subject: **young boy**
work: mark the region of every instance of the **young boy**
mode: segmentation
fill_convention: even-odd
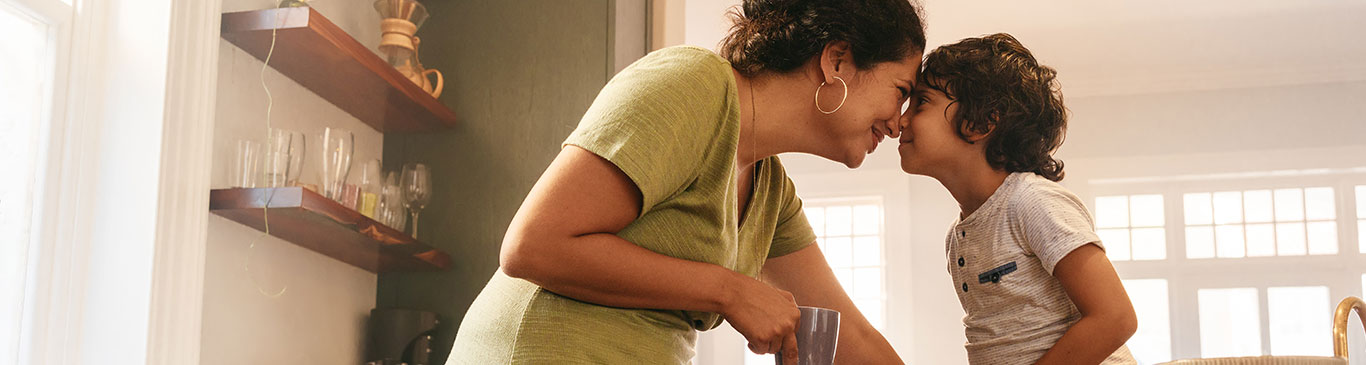
[[[948,269],[965,314],[968,356],[972,364],[1131,364],[1136,362],[1124,344],[1138,327],[1132,305],[1093,228],[1093,220],[1080,199],[1057,183],[1063,178],[1063,163],[1050,155],[1062,144],[1067,119],[1053,69],[1038,64],[1029,50],[1008,34],[995,34],[940,47],[927,55],[912,103],[902,118],[899,151],[904,172],[928,176],[939,180],[960,204],[961,213],[946,239]]]

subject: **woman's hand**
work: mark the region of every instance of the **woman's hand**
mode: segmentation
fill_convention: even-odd
[[[893,348],[881,333],[876,330],[855,306],[842,288],[817,245],[813,243],[807,247],[786,255],[767,259],[762,270],[762,279],[783,290],[790,291],[801,305],[829,308],[840,312],[840,325],[835,364],[898,364],[902,362]]]
[[[737,274],[735,279],[727,287],[732,294],[720,312],[732,326],[747,339],[751,351],[757,354],[766,354],[782,352],[785,362],[796,363],[798,354],[795,333],[801,315],[794,298],[791,293],[771,286],[758,280]]]

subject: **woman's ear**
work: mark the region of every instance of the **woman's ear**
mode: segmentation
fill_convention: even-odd
[[[823,82],[832,83],[836,82],[834,77],[838,76],[848,81],[855,71],[852,55],[851,47],[849,43],[845,41],[836,41],[827,43],[819,57],[818,64],[821,71],[821,77]]]

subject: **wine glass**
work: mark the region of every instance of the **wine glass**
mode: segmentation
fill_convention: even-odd
[[[404,165],[402,172],[401,190],[403,194],[403,200],[406,206],[412,213],[413,238],[417,238],[418,220],[421,211],[430,200],[431,192],[431,181],[430,170],[425,164],[417,163],[409,163]]]

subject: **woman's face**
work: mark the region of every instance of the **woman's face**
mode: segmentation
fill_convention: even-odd
[[[826,157],[842,163],[851,168],[860,166],[868,154],[872,153],[883,138],[897,136],[899,129],[898,122],[902,107],[915,87],[916,76],[920,67],[922,52],[916,52],[898,61],[884,62],[865,70],[858,70],[847,76],[841,76],[847,84],[848,94],[842,106],[838,103],[845,93],[840,82],[828,83],[819,90],[819,108],[825,111],[839,109],[828,115],[820,114],[822,119],[819,124],[825,128],[821,135],[827,137],[826,143],[835,148]],[[835,75],[848,74],[836,71]]]

